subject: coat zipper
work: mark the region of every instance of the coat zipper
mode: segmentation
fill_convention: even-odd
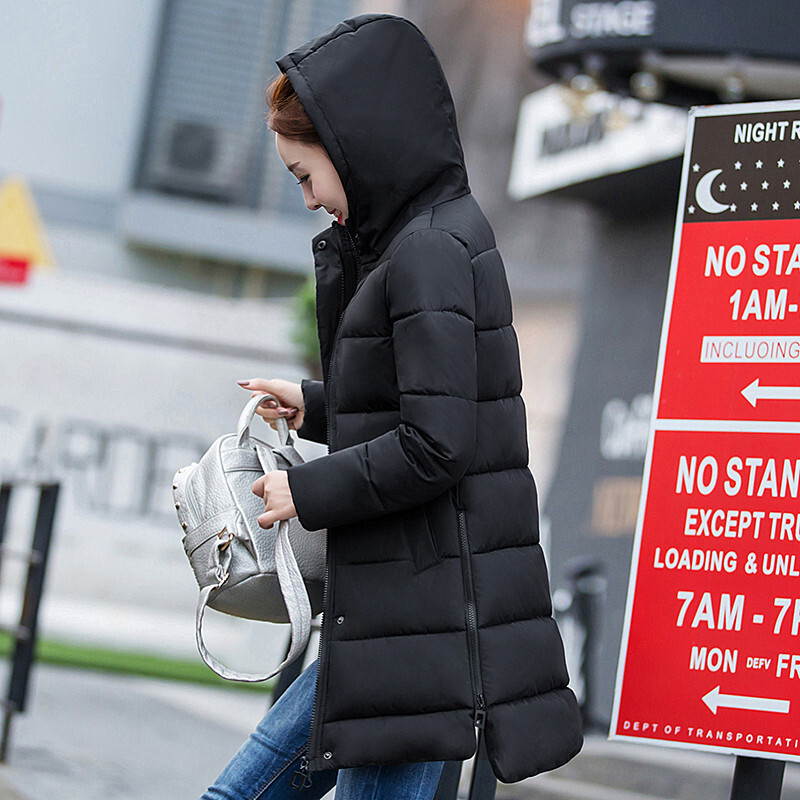
[[[486,710],[479,657],[479,648],[477,622],[477,618],[471,560],[465,520],[465,511],[458,502],[457,511],[462,568],[465,596],[465,612],[467,628],[468,650],[469,654],[474,700],[474,727],[479,730],[483,729],[485,724]]]
[[[326,429],[329,452],[332,432],[332,421],[330,389],[332,378],[332,372],[335,359],[336,349],[342,325],[343,317],[345,294],[345,283],[344,274],[342,274],[340,295],[342,311],[339,318],[332,345],[331,352],[331,356],[328,365],[328,380],[326,388]]]
[[[331,407],[331,389],[334,362],[345,310],[345,304],[348,300],[347,295],[347,285],[344,262],[343,261],[340,289],[340,313],[331,349],[331,354],[328,366],[328,380],[326,388],[326,412],[327,438],[330,450],[331,437],[333,433],[333,417]],[[361,264],[357,247],[352,235],[346,226],[342,226],[347,233],[356,263],[356,284],[361,270]]]
[[[314,698],[309,736],[306,752],[292,778],[291,784],[294,789],[301,790],[311,785],[309,756],[314,753],[316,741],[316,725],[318,708],[321,704],[320,691],[321,660],[325,633],[327,629],[324,612],[321,621]],[[328,367],[328,384],[326,388],[326,416],[328,448],[330,453],[333,431],[333,418],[330,388],[332,382],[334,362],[345,310],[346,292],[345,265],[343,261],[342,268],[340,314],[331,349],[331,355]],[[332,562],[331,555],[332,545],[329,536],[323,592],[323,610],[327,608],[329,580],[332,572],[331,567]],[[356,281],[361,270],[361,264],[356,244],[349,230],[345,226],[356,262]]]

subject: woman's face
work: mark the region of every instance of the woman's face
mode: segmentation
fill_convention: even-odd
[[[283,162],[295,176],[302,188],[305,204],[310,210],[315,211],[322,207],[342,225],[348,216],[347,199],[339,176],[325,149],[320,145],[311,145],[287,138],[276,133],[275,139],[278,153]]]

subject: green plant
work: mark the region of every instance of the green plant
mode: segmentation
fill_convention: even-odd
[[[293,306],[295,322],[292,334],[292,340],[300,349],[303,362],[311,376],[317,379],[321,378],[320,351],[317,330],[316,305],[316,284],[314,274],[307,278],[294,297]]]
[[[275,685],[275,679],[260,683],[243,683],[228,681],[218,676],[205,666],[199,659],[184,659],[152,654],[110,649],[91,645],[70,643],[47,639],[39,639],[36,644],[36,661],[60,666],[134,675],[261,692],[271,692]],[[8,657],[13,653],[14,641],[8,634],[0,633],[0,657]]]

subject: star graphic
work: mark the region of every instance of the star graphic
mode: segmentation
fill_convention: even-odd
[[[776,200],[776,202],[773,202],[772,206],[773,210],[778,210],[779,208],[779,204]]]
[[[747,189],[748,185],[745,181],[740,184],[740,188],[743,192],[744,191]]]
[[[789,180],[785,180],[783,183],[783,187],[784,189],[788,189],[790,187],[791,183]]]
[[[721,191],[725,191],[726,189],[727,188],[725,183],[721,183],[719,186],[719,190]]]
[[[741,168],[741,162],[737,161],[736,163],[735,161],[734,167],[736,170],[740,170]]]
[[[737,207],[735,203],[734,204],[730,204],[730,208],[729,206],[731,212],[735,212],[737,209]]]
[[[754,212],[758,210],[758,204],[756,203],[752,203],[751,206],[751,210]]]
[[[780,168],[782,168],[783,167],[785,162],[784,161],[783,159],[779,159],[777,162],[777,166]]]
[[[692,168],[693,172],[698,172],[700,168],[699,165],[700,164],[695,163]]]
[[[766,181],[763,181],[762,184],[762,190],[764,190],[768,189],[769,185],[770,184]]]
[[[692,205],[690,205],[687,210],[689,214],[693,214],[695,211],[695,207]]]
[[[794,207],[796,210],[800,210],[800,201],[795,201],[794,206]]]
[[[763,161],[759,160],[755,162],[755,166],[757,169],[761,169],[763,165]]]

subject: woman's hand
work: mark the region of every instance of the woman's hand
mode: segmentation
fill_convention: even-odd
[[[275,522],[295,517],[297,513],[294,505],[286,471],[276,470],[267,473],[256,481],[251,487],[254,494],[265,499],[265,512],[257,518],[259,526],[266,529],[271,528]]]
[[[277,429],[275,421],[279,416],[285,418],[290,429],[297,430],[301,427],[304,416],[304,403],[302,391],[300,384],[278,379],[252,379],[244,381],[238,381],[239,385],[250,391],[252,396],[266,393],[275,396],[279,402],[279,406],[269,402],[258,407],[256,413],[267,421],[273,429]]]

